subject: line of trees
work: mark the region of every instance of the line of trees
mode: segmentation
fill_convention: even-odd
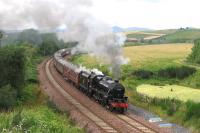
[[[159,77],[172,79],[175,78],[179,79],[183,79],[187,77],[188,77],[196,72],[196,69],[191,67],[186,66],[182,66],[180,67],[169,67],[162,69],[161,69],[156,72],[151,71],[147,70],[137,70],[133,72],[133,76],[134,75],[139,79],[147,79],[155,77],[161,78]]]
[[[2,39],[4,45],[0,49],[0,109],[6,110],[11,109],[16,105],[20,104],[33,95],[27,89],[29,84],[33,84],[38,82],[37,77],[37,72],[36,67],[38,60],[44,56],[48,56],[52,54],[59,49],[69,47],[75,46],[77,44],[76,42],[66,43],[58,39],[55,33],[39,33],[38,31],[31,29],[18,33],[14,33],[6,35],[8,37]]]
[[[17,45],[26,44],[30,44],[35,47],[39,49],[39,53],[44,56],[51,55],[56,51],[59,49],[63,48],[70,47],[77,45],[77,42],[64,42],[63,40],[59,40],[56,35],[56,33],[41,33],[38,31],[34,29],[28,29],[23,31],[18,33],[19,32],[13,33],[5,33],[5,37],[2,38],[2,44],[3,46],[8,45]]]

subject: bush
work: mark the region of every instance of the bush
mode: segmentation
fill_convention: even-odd
[[[28,84],[23,88],[21,98],[19,99],[21,102],[29,104],[36,103],[36,102],[38,99],[41,93],[41,90],[39,89],[37,84]]]
[[[17,98],[16,90],[15,90],[9,85],[7,85],[0,88],[0,108],[8,110],[9,109],[15,105],[16,105],[16,96]]]
[[[196,72],[196,69],[191,67],[183,66],[179,67],[169,67],[165,69],[162,69],[158,71],[158,76],[166,78],[174,78],[183,79],[191,75]]]
[[[167,113],[170,117],[171,116],[177,111],[178,111],[179,108],[181,103],[179,100],[173,99],[166,98],[168,99],[151,98],[153,99],[149,101],[151,101],[150,103],[154,105],[161,106],[161,107],[164,111],[165,109]]]
[[[194,41],[194,45],[192,49],[192,53],[188,56],[188,61],[200,64],[200,39]]]
[[[66,118],[68,117],[64,114],[60,114],[53,111],[49,108],[45,106],[36,106],[38,107],[30,108],[26,108],[22,110],[17,110],[12,112],[2,113],[0,115],[0,132],[9,133],[22,133],[26,132],[31,133],[84,133],[84,130],[83,130],[78,127],[73,125],[69,119]]]
[[[164,98],[162,99],[154,97],[155,98],[150,97],[146,95],[144,95],[137,93],[139,94],[134,97],[139,101],[147,103],[151,105],[158,106],[159,106],[168,113],[166,114],[170,116],[171,116],[178,111],[182,103],[182,102],[176,99]]]
[[[146,70],[138,70],[134,72],[133,75],[135,75],[137,78],[142,79],[148,79],[152,77],[153,76],[153,72]]]
[[[132,73],[132,75],[134,75],[139,79],[149,79],[153,77],[154,76],[156,78],[172,78],[183,79],[187,77],[188,77],[196,72],[196,69],[191,67],[183,66],[179,67],[170,67],[163,69],[158,70],[157,72],[153,72],[148,70],[137,70]]]
[[[192,117],[195,118],[200,119],[200,103],[196,103],[189,101],[186,103],[186,108],[185,119],[188,120],[192,118]]]

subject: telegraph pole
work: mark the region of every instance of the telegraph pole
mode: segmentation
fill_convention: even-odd
[[[0,33],[0,49],[1,47],[1,40],[3,36],[3,32],[1,30]]]

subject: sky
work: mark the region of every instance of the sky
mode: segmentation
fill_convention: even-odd
[[[110,25],[115,25],[123,27],[144,27],[154,29],[178,28],[183,27],[195,27],[200,28],[200,12],[199,10],[200,0],[93,0],[93,5],[90,11],[95,17],[103,21],[104,21]]]
[[[70,4],[74,6],[74,5],[83,6],[82,11],[86,12],[92,16],[96,19],[101,21],[111,26],[119,26],[124,28],[129,27],[140,27],[154,29],[167,29],[185,27],[191,27],[200,28],[200,12],[199,10],[200,0],[42,0],[48,2],[57,3],[61,8],[60,4],[64,3],[63,9],[66,9],[70,6]],[[7,23],[10,24],[9,22],[17,22],[13,27],[18,24],[29,27],[33,23],[24,23],[30,21],[29,15],[26,11],[25,6],[31,6],[25,3],[28,1],[36,1],[35,6],[42,1],[40,0],[1,0],[0,2],[0,25],[5,27]],[[36,14],[33,12],[30,13],[37,23],[40,19],[36,16],[41,14],[39,12],[43,12],[42,6],[44,7],[45,4],[42,4],[41,8],[37,7]],[[52,9],[52,7],[47,7],[44,12],[48,13],[47,8]],[[28,19],[25,21],[23,20],[23,16],[26,16]],[[12,15],[17,17],[11,19]],[[5,19],[9,19],[6,21],[1,21]],[[43,18],[43,23],[47,23],[45,21]],[[63,15],[63,12],[59,13]],[[46,15],[43,15],[45,19],[45,17]],[[68,10],[66,10],[67,14]],[[21,14],[19,13],[24,12]],[[18,14],[20,17],[17,16]]]

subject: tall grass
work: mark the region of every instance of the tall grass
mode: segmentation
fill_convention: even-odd
[[[13,112],[5,112],[0,114],[0,132],[6,132],[4,133],[14,132],[18,133],[22,132],[37,133],[81,133],[85,132],[81,129],[73,125],[69,119],[66,118],[68,117],[64,112],[62,115],[53,111],[51,108],[46,107],[48,106],[45,106],[42,105],[37,107],[31,108],[24,108],[23,110],[19,111],[20,110],[16,110]]]

